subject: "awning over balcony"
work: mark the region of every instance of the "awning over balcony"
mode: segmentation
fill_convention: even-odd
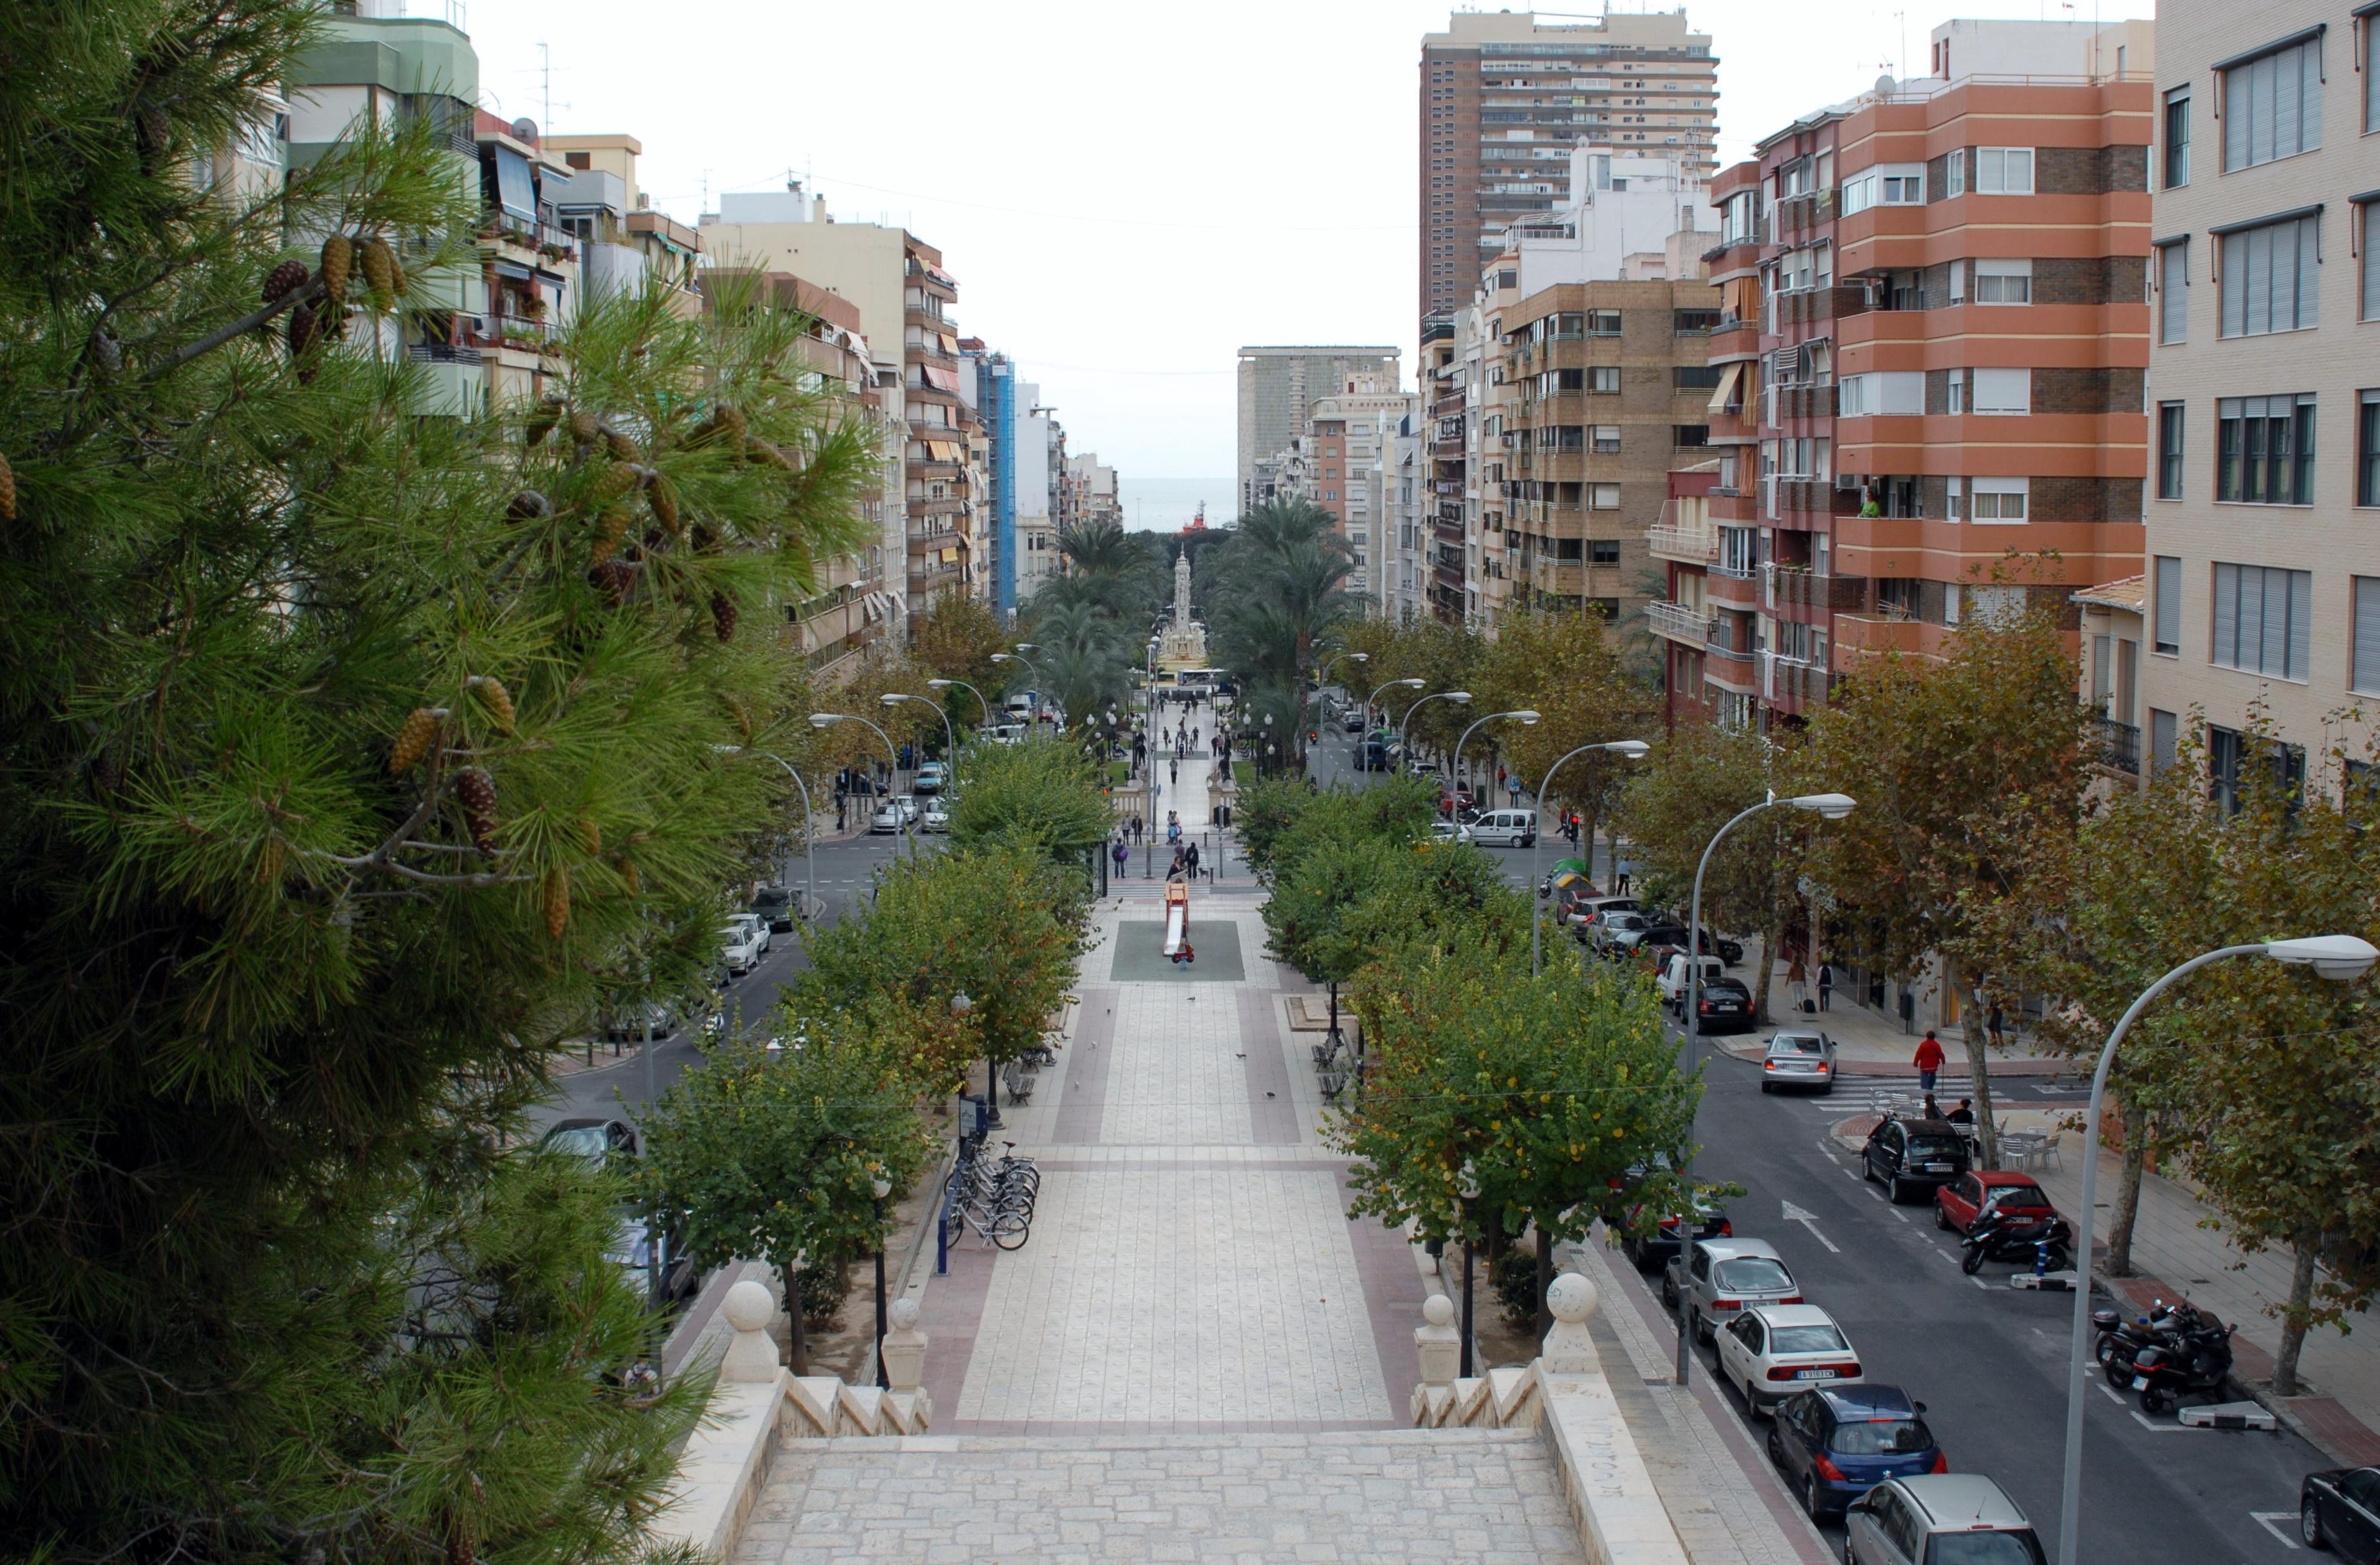
[[[1722,369],[1719,380],[1708,403],[1708,411],[1713,414],[1722,413],[1730,404],[1732,394],[1743,367],[1742,361],[1728,363]]]
[[[929,455],[929,459],[937,462],[956,463],[963,460],[962,449],[957,443],[943,441],[928,441],[924,443]]]
[[[928,364],[919,366],[929,386],[953,394],[960,393],[956,371],[950,368]]]

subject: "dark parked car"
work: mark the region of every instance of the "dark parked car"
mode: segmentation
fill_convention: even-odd
[[[635,1159],[640,1151],[635,1128],[619,1119],[592,1117],[565,1119],[551,1126],[540,1140],[544,1146],[578,1155],[600,1166],[613,1158]]]
[[[1947,1461],[1922,1415],[1926,1409],[1895,1386],[1866,1384],[1805,1390],[1779,1402],[1767,1438],[1768,1455],[1813,1520],[1835,1512],[1886,1478],[1948,1472]]]
[[[1696,1031],[1702,1034],[1747,1030],[1756,1025],[1752,999],[1747,988],[1739,980],[1724,977],[1704,983],[1699,989],[1696,1015]]]
[[[1898,1204],[1909,1198],[1909,1192],[1925,1193],[1952,1183],[1969,1171],[1968,1151],[1959,1127],[1944,1121],[1885,1119],[1871,1132],[1864,1150],[1863,1177],[1886,1183],[1890,1200]]]
[[[1677,1214],[1672,1213],[1661,1216],[1657,1230],[1644,1237],[1630,1236],[1622,1241],[1622,1249],[1642,1274],[1658,1273],[1679,1251]],[[1692,1237],[1697,1239],[1727,1238],[1732,1235],[1731,1222],[1721,1207],[1708,1201],[1696,1199]],[[1642,1205],[1632,1205],[1623,1216],[1631,1228],[1643,1216]]]
[[[766,886],[759,889],[753,899],[752,911],[766,920],[772,932],[789,932],[795,927],[796,919],[795,893],[789,888],[779,886]]]
[[[2355,1565],[2372,1565],[2380,1559],[2380,1468],[2365,1467],[2315,1472],[2307,1475],[2301,1486],[2300,1535],[2309,1548],[2329,1548]]]

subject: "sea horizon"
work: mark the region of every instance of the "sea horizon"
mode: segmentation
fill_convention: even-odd
[[[1218,528],[1235,518],[1237,482],[1234,477],[1136,478],[1128,472],[1120,476],[1119,485],[1124,525],[1128,530],[1178,532],[1189,524],[1204,503],[1207,525]]]

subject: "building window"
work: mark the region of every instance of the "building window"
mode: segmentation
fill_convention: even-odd
[[[2181,622],[2181,560],[2173,556],[2157,556],[2153,559],[2152,602],[2154,622],[2152,628],[2154,652],[2177,657],[2180,651],[2180,632]]]
[[[2352,630],[2350,641],[2350,688],[2359,693],[2380,694],[2380,577],[2358,576],[2351,578]]]
[[[2216,497],[2219,501],[2258,503],[2307,505],[2313,503],[2315,397],[2311,394],[2222,399],[2218,404],[2218,463]]]
[[[1965,152],[1963,149],[1953,149],[1946,158],[1946,192],[1948,197],[1954,198],[1962,196],[1966,189],[1965,164]]]
[[[1619,335],[1621,332],[1621,312],[1617,310],[1593,310],[1587,312],[1586,329],[1589,335]]]
[[[2033,263],[2030,259],[2019,260],[1979,260],[1974,262],[1973,302],[1985,305],[2019,305],[2030,303]]]
[[[1597,425],[1592,427],[1592,449],[1596,454],[1615,455],[1621,451],[1621,433],[1620,426]]]
[[[2322,73],[2319,34],[2220,67],[2223,79],[2224,166],[2228,171],[2252,167],[2321,147]]]
[[[1980,194],[2028,195],[2034,193],[2034,151],[2029,148],[1984,148],[1975,149],[1976,163],[1974,190]]]
[[[2178,715],[2170,711],[2151,708],[2149,711],[2150,746],[2148,758],[2151,776],[2175,764],[2178,747]]]
[[[2240,803],[2239,795],[2243,736],[2237,731],[2211,724],[2208,728],[2208,766],[2211,795],[2223,815],[2229,816],[2238,812]]]
[[[1621,561],[1621,545],[1618,540],[1590,540],[1587,544],[1588,564],[1605,565],[1617,565]]]
[[[1621,368],[1617,366],[1597,366],[1589,368],[1586,373],[1586,390],[1592,394],[1617,394],[1621,389]]]
[[[2210,660],[2215,665],[2294,681],[2307,679],[2311,610],[2311,572],[2218,563],[2214,565],[2214,597]]]
[[[1979,415],[2013,415],[2029,413],[2032,373],[2029,370],[1978,368],[1973,370],[1974,401],[1973,409]]]
[[[2380,321],[2380,258],[2373,254],[2372,215],[2374,210],[2374,201],[2367,200],[2358,205],[2357,212],[2362,229],[2361,295],[2360,318],[2366,321]],[[2366,72],[2369,79],[2380,81],[2380,66]],[[2374,17],[2374,25],[2380,28],[2380,17]]]
[[[2160,311],[2158,341],[2168,346],[2187,341],[2189,242],[2181,240],[2161,246],[2157,252],[2157,273]]]
[[[2317,319],[2318,273],[2317,215],[2307,215],[2222,235],[2221,334],[2227,338],[2313,328]]]
[[[1598,510],[1617,510],[1621,504],[1621,485],[1614,483],[1597,483],[1588,486],[1591,508]]]
[[[2380,506],[2380,390],[2365,390],[2360,393],[2358,410],[2357,504],[2363,506]]]
[[[2164,500],[2180,500],[2183,492],[2185,421],[2185,405],[2179,401],[2159,404],[2157,431],[2158,443],[2157,498]]]
[[[2029,494],[2029,478],[1973,478],[1969,484],[1970,520],[1978,523],[2020,523],[2027,519]]]
[[[2190,177],[2191,90],[2186,87],[2168,91],[2165,97],[2163,187],[2174,189],[2188,185]]]

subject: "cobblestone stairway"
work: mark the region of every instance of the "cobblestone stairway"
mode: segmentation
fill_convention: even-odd
[[[1563,1565],[1585,1559],[1548,1450],[1535,1433],[1461,1429],[1065,1437],[950,1436],[812,1442],[785,1450],[759,1498],[735,1559],[738,1565],[817,1565],[864,1559],[981,1565],[1080,1565],[1111,1560],[1338,1565]]]

